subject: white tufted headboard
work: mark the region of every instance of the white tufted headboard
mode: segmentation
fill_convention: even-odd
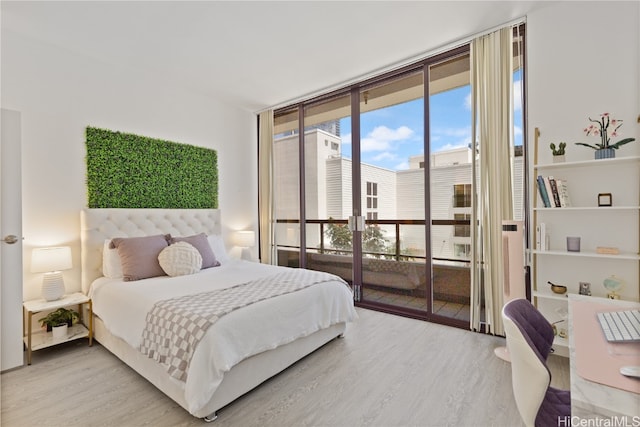
[[[105,240],[114,237],[134,237],[158,234],[171,234],[175,236],[187,236],[203,232],[209,235],[221,235],[220,210],[216,209],[122,209],[103,208],[99,209],[84,209],[81,213],[81,238],[82,290],[86,295],[92,282],[102,276],[102,252]]]

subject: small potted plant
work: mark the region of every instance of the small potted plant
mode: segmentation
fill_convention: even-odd
[[[79,315],[76,311],[64,308],[60,308],[39,319],[39,321],[44,329],[46,327],[47,332],[52,331],[54,339],[59,339],[66,337],[68,328],[78,321]]]
[[[590,125],[583,130],[587,136],[598,136],[600,139],[600,143],[594,145],[583,143],[574,143],[578,145],[586,146],[595,150],[595,159],[614,158],[615,156],[615,150],[620,148],[623,145],[631,142],[635,140],[635,138],[625,138],[615,143],[611,143],[611,137],[617,137],[618,135],[617,131],[622,126],[623,122],[622,120],[614,119],[610,117],[609,113],[602,113],[599,120],[588,119],[588,120],[596,125]]]
[[[552,151],[553,157],[553,161],[554,163],[563,162],[565,161],[565,153],[566,143],[564,142],[560,142],[557,147],[556,147],[555,143],[550,143],[550,148]]]

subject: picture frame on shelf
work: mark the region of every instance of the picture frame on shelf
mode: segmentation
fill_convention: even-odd
[[[599,193],[598,196],[598,206],[601,207],[608,207],[612,206],[612,194],[610,193]]]
[[[591,284],[588,282],[579,282],[579,294],[582,295],[591,296]]]

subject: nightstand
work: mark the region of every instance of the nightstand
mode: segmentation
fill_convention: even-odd
[[[64,295],[61,299],[53,301],[48,301],[41,299],[26,301],[23,304],[24,315],[23,318],[23,333],[24,339],[27,349],[27,364],[30,365],[32,352],[55,345],[85,337],[89,337],[89,346],[92,346],[93,330],[92,300],[83,293],[78,292],[72,294]],[[51,332],[46,332],[38,328],[37,332],[32,332],[32,316],[43,311],[50,311],[65,307],[73,306],[78,305],[78,312],[80,316],[80,321],[68,330],[67,337],[60,340],[54,340]],[[88,328],[82,324],[83,313],[82,306],[86,304],[88,308]]]

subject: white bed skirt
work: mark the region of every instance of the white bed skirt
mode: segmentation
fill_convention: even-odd
[[[215,392],[211,400],[201,409],[192,415],[202,418],[215,412],[260,384],[333,339],[343,334],[346,328],[346,323],[338,323],[328,328],[320,330],[308,336],[271,350],[253,356],[241,362],[225,374],[222,382]],[[102,345],[188,411],[184,395],[184,383],[169,376],[163,366],[143,355],[137,350],[128,345],[125,341],[110,334],[98,316],[94,320],[94,327],[95,339]]]

